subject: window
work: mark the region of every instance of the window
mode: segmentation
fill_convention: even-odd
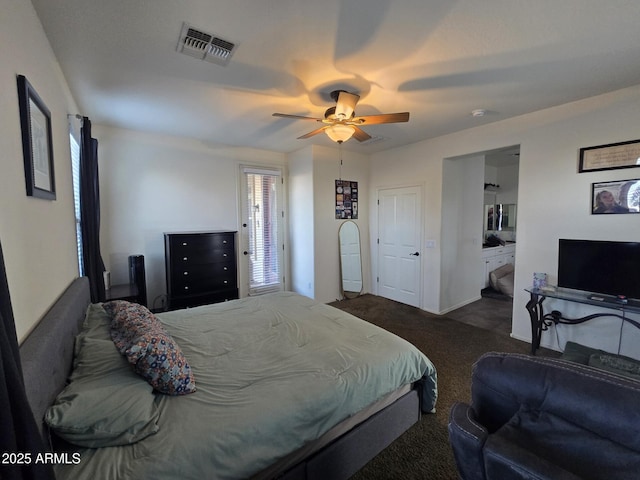
[[[282,222],[283,212],[281,206],[282,176],[280,170],[269,170],[243,167],[243,228],[242,232],[247,272],[249,280],[249,295],[255,295],[283,290],[283,247]]]
[[[74,197],[75,222],[76,230],[76,236],[79,267],[79,275],[84,276],[83,252],[82,245],[81,217],[80,210],[80,150],[79,143],[76,139],[73,133],[73,128],[70,128],[70,140],[71,160],[72,168],[72,177]]]

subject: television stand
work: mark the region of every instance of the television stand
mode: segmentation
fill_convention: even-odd
[[[525,289],[530,295],[530,300],[526,303],[526,308],[530,316],[532,333],[531,354],[535,355],[536,351],[540,346],[542,332],[548,330],[551,325],[563,324],[572,325],[580,324],[598,317],[617,317],[640,329],[640,322],[627,317],[627,313],[640,313],[640,301],[612,296],[595,294],[562,289],[551,290],[547,289],[529,288]],[[554,310],[548,313],[544,313],[543,303],[546,298],[552,298],[570,302],[596,306],[619,312],[606,312],[596,313],[575,319],[564,317],[560,311]]]

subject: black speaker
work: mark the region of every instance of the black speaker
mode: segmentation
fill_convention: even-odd
[[[132,255],[128,257],[129,261],[129,282],[137,286],[138,293],[137,300],[140,305],[147,306],[146,277],[145,272],[144,255]]]

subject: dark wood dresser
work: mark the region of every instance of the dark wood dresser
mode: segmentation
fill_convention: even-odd
[[[205,231],[203,232],[173,232],[165,233],[165,256],[168,308],[172,310],[225,301],[238,298],[236,246],[236,231]]]

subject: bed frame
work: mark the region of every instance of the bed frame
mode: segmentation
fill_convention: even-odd
[[[49,433],[42,420],[47,408],[65,386],[72,367],[74,340],[82,325],[87,308],[90,303],[89,282],[85,276],[74,280],[21,345],[20,352],[27,396],[46,445],[51,445]],[[364,421],[325,447],[286,471],[277,473],[271,477],[287,480],[310,479],[347,479],[421,418],[418,390],[413,389],[390,405]]]

